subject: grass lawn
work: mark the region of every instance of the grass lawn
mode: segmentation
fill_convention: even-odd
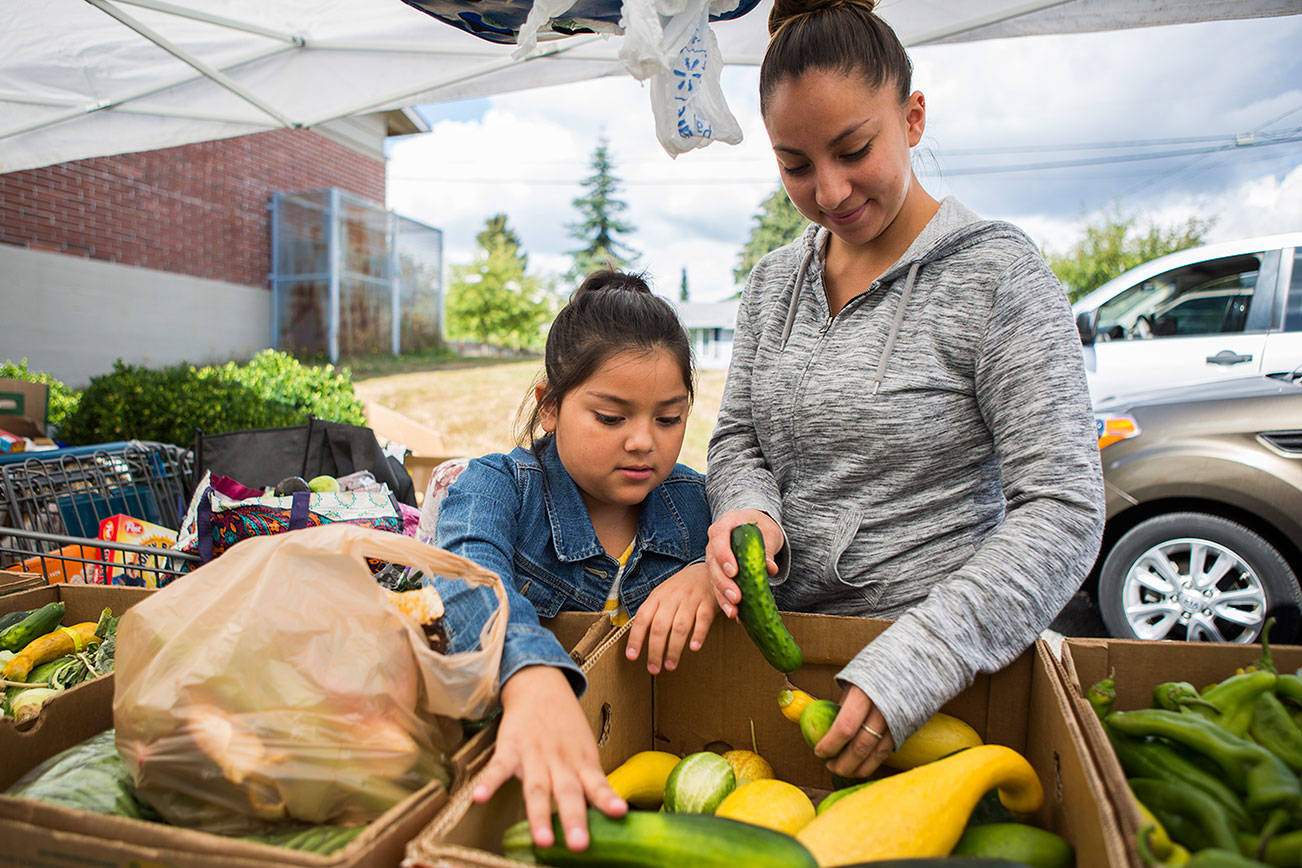
[[[440,433],[448,454],[474,456],[513,448],[520,407],[542,369],[542,360],[508,361],[481,359],[460,359],[427,363],[429,369],[399,373],[383,373],[353,369],[355,389],[360,398],[384,405]],[[689,418],[680,461],[704,472],[708,440],[716,420],[726,371],[701,371],[698,376],[696,403]]]

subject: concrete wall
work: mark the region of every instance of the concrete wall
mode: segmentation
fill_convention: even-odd
[[[84,386],[92,376],[108,372],[116,358],[154,368],[183,361],[199,364],[247,358],[270,344],[271,294],[268,289],[0,244],[0,360],[28,358],[31,369],[46,371],[76,389]]]

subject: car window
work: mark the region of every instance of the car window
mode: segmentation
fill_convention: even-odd
[[[1143,340],[1177,336],[1208,335],[1243,331],[1250,311],[1262,257],[1258,254],[1205,261],[1166,272],[1142,282],[1116,295],[1099,308],[1097,331],[1099,340]]]
[[[1284,329],[1291,331],[1302,331],[1302,247],[1295,250],[1289,290],[1286,303]]]

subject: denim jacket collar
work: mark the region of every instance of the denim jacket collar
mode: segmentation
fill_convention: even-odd
[[[557,558],[563,562],[573,562],[604,554],[580,491],[564,467],[557,450],[554,437],[548,437],[539,459],[545,482],[544,496]],[[638,548],[686,560],[690,539],[685,523],[672,501],[665,482],[651,492],[643,503],[639,517]]]

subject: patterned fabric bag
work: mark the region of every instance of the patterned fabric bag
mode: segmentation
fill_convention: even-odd
[[[277,496],[247,487],[232,479],[206,472],[192,499],[178,535],[177,547],[182,551],[199,555],[202,563],[207,563],[241,540],[336,522],[343,522],[403,534],[405,516],[386,484],[379,484],[361,490],[330,492],[299,492],[285,496]]]

